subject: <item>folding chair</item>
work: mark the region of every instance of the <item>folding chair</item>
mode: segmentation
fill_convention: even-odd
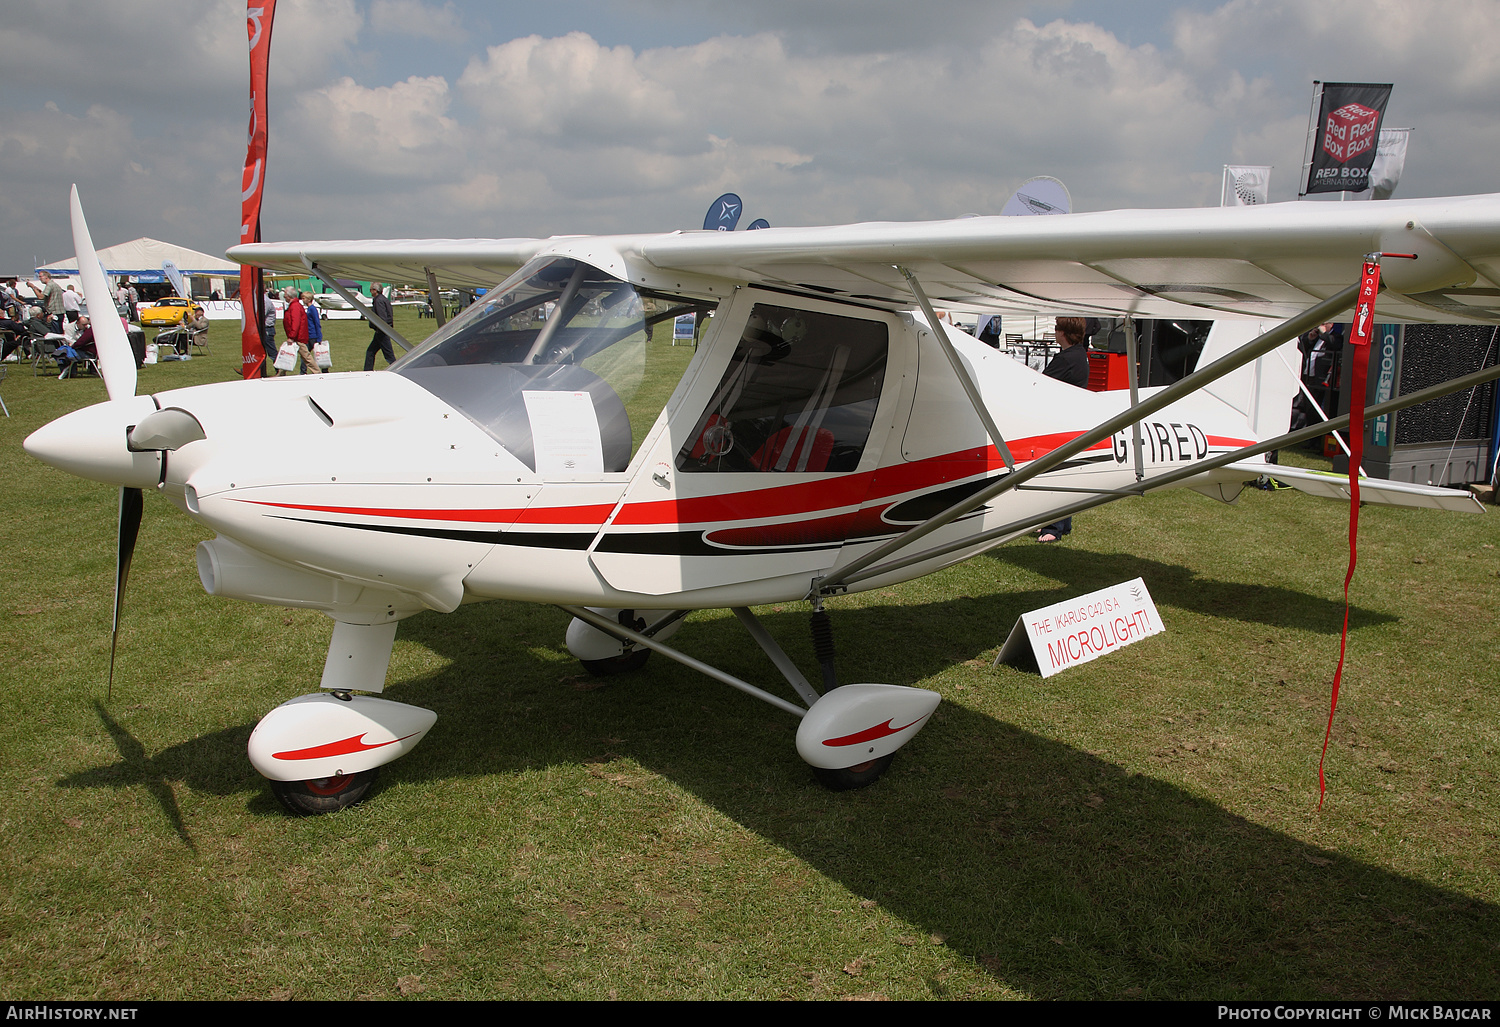
[[[58,374],[60,368],[55,355],[57,346],[66,341],[64,336],[53,333],[45,335],[32,335],[29,340],[34,352],[32,364],[34,376]]]

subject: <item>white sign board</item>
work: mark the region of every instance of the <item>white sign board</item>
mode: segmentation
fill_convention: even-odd
[[[994,663],[1015,663],[1029,648],[1043,677],[1049,677],[1069,667],[1088,662],[1165,630],[1157,610],[1142,579],[1136,579],[1021,615]]]
[[[695,335],[696,317],[692,313],[676,317],[674,321],[674,340],[693,340]]]
[[[538,474],[568,476],[603,472],[601,435],[592,397],[588,392],[528,391],[522,393],[531,427],[536,467]]]

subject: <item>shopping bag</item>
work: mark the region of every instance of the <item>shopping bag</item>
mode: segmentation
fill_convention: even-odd
[[[144,364],[150,365],[158,363],[157,347],[156,343],[152,342],[147,344],[145,348]]]
[[[331,370],[332,366],[331,355],[329,345],[326,341],[321,341],[313,344],[312,351],[319,369],[326,370]]]
[[[288,341],[281,344],[274,362],[274,366],[277,370],[286,371],[292,370],[296,365],[298,353],[296,343]]]

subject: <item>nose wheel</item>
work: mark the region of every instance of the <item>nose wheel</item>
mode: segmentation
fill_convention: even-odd
[[[351,774],[299,781],[270,781],[271,790],[286,811],[298,817],[334,812],[357,804],[369,795],[378,774],[377,768]]]

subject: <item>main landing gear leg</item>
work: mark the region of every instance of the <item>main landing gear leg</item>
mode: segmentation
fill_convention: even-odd
[[[876,781],[890,764],[891,757],[923,727],[941,698],[935,692],[901,686],[867,683],[838,686],[820,697],[791,660],[746,607],[731,610],[807,705],[802,707],[665,645],[662,641],[615,622],[608,612],[564,605],[576,619],[606,635],[652,649],[684,665],[800,718],[797,740],[798,752],[827,787],[837,790],[863,787]],[[831,633],[825,633],[827,661],[819,654],[827,676],[832,674]]]
[[[632,672],[644,666],[652,651],[649,647],[638,645],[620,633],[602,630],[591,623],[575,617],[567,627],[566,646],[590,675],[603,677]],[[688,611],[678,611],[588,608],[593,612],[606,617],[613,616],[619,626],[664,641],[675,633]]]
[[[813,767],[814,774],[822,785],[832,791],[852,790],[867,787],[883,776],[893,762],[895,753],[890,753],[849,767],[839,768]],[[835,647],[830,616],[824,608],[822,598],[815,595],[812,600],[813,610],[810,619],[810,627],[814,648],[822,673],[825,692],[839,687],[835,663]]]

